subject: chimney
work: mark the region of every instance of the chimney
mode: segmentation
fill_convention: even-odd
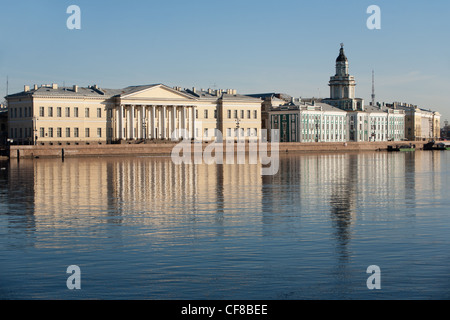
[[[52,89],[55,90],[59,89],[58,88],[58,84],[53,83],[52,85]]]
[[[73,85],[73,91],[77,93],[78,91],[78,86],[77,85]]]
[[[38,85],[35,84],[34,86],[34,90],[38,90]]]
[[[24,87],[24,92],[29,92],[30,91],[30,87],[26,85]]]
[[[193,94],[194,93],[196,93],[196,88],[194,86],[192,89]]]

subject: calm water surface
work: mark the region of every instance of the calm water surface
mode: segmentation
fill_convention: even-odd
[[[141,157],[133,158],[45,160],[2,162],[0,176],[0,298],[5,299],[323,299],[450,299],[450,202],[449,179],[450,152],[378,153],[289,155],[280,158],[280,172],[274,177],[261,177],[259,165],[174,165],[170,158]],[[78,264],[82,273],[82,291],[68,291],[66,268]],[[367,290],[367,268],[377,264],[382,270],[382,291]]]

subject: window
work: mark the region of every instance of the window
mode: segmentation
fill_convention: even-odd
[[[74,110],[74,117],[77,117],[75,118],[79,117],[79,111],[78,107],[75,107]]]
[[[79,138],[79,128],[74,128],[74,136],[75,138]]]
[[[258,113],[256,109],[254,112],[254,119],[257,119],[258,117]]]
[[[57,128],[57,137],[60,138],[62,137],[62,128]]]
[[[90,137],[90,129],[89,128],[85,128],[85,137],[88,138]]]
[[[231,137],[231,128],[227,128],[227,137]]]
[[[217,119],[217,110],[214,110],[214,118]]]
[[[53,117],[53,107],[48,107],[48,117]]]
[[[90,117],[90,113],[89,108],[86,108],[85,111],[85,117],[88,118]]]
[[[234,110],[234,117],[235,119],[238,118],[238,111],[236,110]]]
[[[48,134],[50,138],[53,138],[53,128],[49,128],[48,130]]]
[[[14,118],[17,118],[17,109],[18,108],[14,109]]]
[[[251,117],[251,112],[249,109],[247,112],[247,118],[250,119]]]
[[[67,107],[65,109],[65,117],[70,117],[70,109],[71,108]]]
[[[102,137],[102,130],[103,129],[99,128],[97,130],[97,137],[100,138]]]
[[[231,119],[231,110],[228,110],[227,115],[228,119]]]
[[[14,138],[14,131],[12,127],[10,130],[11,131],[10,136],[11,134],[11,138]]]
[[[207,119],[208,119],[208,110],[204,110],[204,118]]]
[[[61,117],[62,115],[62,108],[61,107],[57,107],[57,117]]]
[[[27,113],[28,109],[26,108],[24,108],[24,116],[25,118],[28,117]]]
[[[41,127],[40,130],[40,138],[44,138],[45,135],[44,128]]]
[[[205,128],[204,131],[204,137],[208,138],[208,128]]]
[[[101,108],[97,108],[97,117],[100,118],[102,117],[102,112]],[[135,114],[137,110],[135,108]]]
[[[198,119],[198,110],[195,110],[195,118]]]
[[[241,110],[241,119],[244,119],[244,110]]]
[[[70,138],[71,134],[71,132],[70,128],[66,128],[66,137],[69,138]]]

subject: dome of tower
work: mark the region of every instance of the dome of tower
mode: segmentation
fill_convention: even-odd
[[[343,45],[341,45],[340,53],[336,61],[337,62],[348,62],[348,60],[346,56],[345,55]]]

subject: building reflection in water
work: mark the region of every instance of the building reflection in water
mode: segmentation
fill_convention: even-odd
[[[2,226],[3,232],[6,232],[9,240],[8,245],[11,247],[26,247],[33,246],[35,242],[35,234],[36,228],[34,199],[35,195],[34,167],[31,161],[21,161],[19,162],[4,162],[1,163],[2,170],[0,176],[0,203],[2,215],[5,215],[5,219],[6,226]],[[18,237],[22,240],[17,241]]]
[[[77,231],[90,228],[104,232],[111,237],[120,237],[123,230],[113,225],[137,225],[147,228],[152,234],[170,238],[169,227],[181,222],[194,225],[200,221],[212,224],[215,235],[222,236],[231,231],[227,227],[242,224],[258,225],[262,236],[275,236],[280,233],[302,236],[302,219],[313,219],[322,213],[329,212],[339,257],[345,262],[351,255],[349,247],[352,237],[352,227],[357,218],[384,219],[392,215],[405,213],[404,204],[415,206],[423,196],[440,196],[441,181],[439,175],[441,153],[436,152],[406,153],[380,153],[283,155],[280,160],[280,172],[274,176],[260,176],[261,165],[174,165],[169,157],[149,158],[142,157],[90,159],[68,159],[64,162],[56,159],[50,159],[11,161],[8,168],[0,176],[6,198],[7,211],[16,215],[8,221],[9,230],[18,230],[30,233],[30,239],[34,239],[34,232],[45,231],[41,236],[48,237],[57,232],[68,232],[77,237]],[[422,183],[422,174],[434,171],[432,187]],[[390,212],[370,212],[365,208],[377,206],[392,208]],[[193,227],[191,237],[197,237],[198,228]],[[91,215],[102,219],[88,219]],[[284,229],[273,228],[282,224]]]

